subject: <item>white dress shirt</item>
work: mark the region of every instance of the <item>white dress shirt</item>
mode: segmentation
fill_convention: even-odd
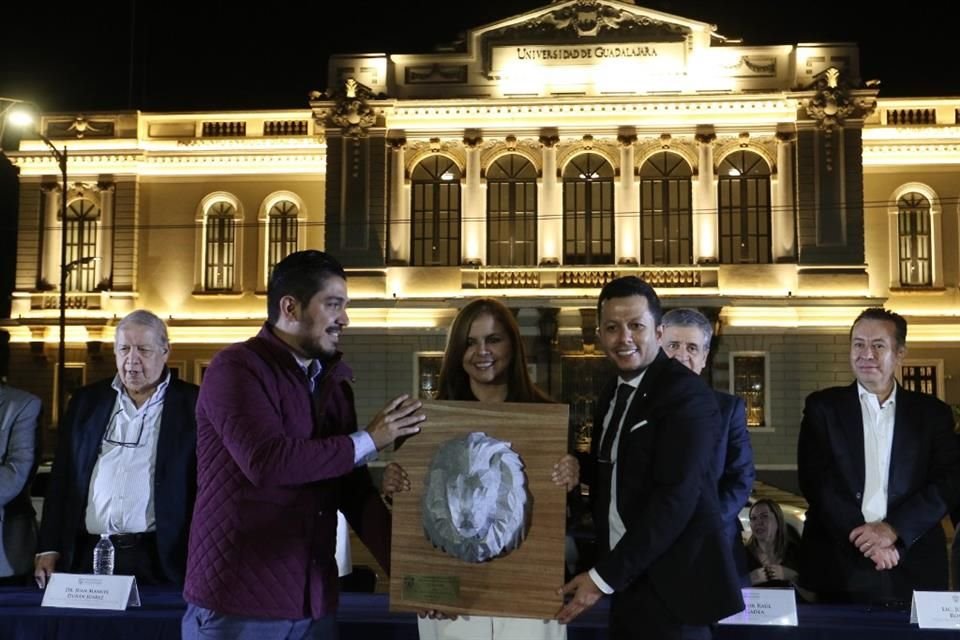
[[[622,426],[634,398],[636,391],[646,372],[646,368],[639,376],[629,381],[619,378],[617,388],[622,384],[631,386],[634,390],[627,399],[623,415],[618,425],[610,425],[615,402],[611,402],[603,421],[603,428],[600,443],[608,429],[612,428],[616,429],[610,455],[612,465],[610,495],[610,501],[608,511],[609,549],[613,549],[626,533],[626,527],[617,507],[617,464],[619,441],[622,431]],[[588,572],[596,585],[606,594],[611,594],[615,591],[602,579],[594,567]]]
[[[863,422],[865,475],[865,480],[861,508],[866,523],[882,521],[887,516],[889,470],[894,431],[896,407],[895,403],[897,390],[895,385],[893,391],[886,401],[881,404],[877,395],[870,392],[858,383],[859,397]]]
[[[117,392],[117,398],[100,447],[100,453],[91,475],[85,519],[86,530],[91,534],[114,533],[138,533],[155,531],[154,486],[157,446],[164,400],[170,379],[169,371],[167,377],[160,383],[152,396],[139,409],[123,387],[118,374],[111,385]]]

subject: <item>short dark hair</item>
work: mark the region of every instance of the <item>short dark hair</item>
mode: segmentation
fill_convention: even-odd
[[[281,260],[274,268],[269,280],[267,295],[267,306],[268,322],[273,326],[280,318],[280,300],[286,296],[292,296],[303,305],[307,305],[312,297],[323,288],[327,279],[331,276],[337,276],[346,280],[346,273],[340,263],[332,256],[324,252],[316,250],[306,250],[292,253]]]
[[[666,327],[672,326],[689,327],[695,327],[701,330],[704,336],[704,344],[702,345],[706,350],[710,349],[711,342],[713,334],[713,326],[703,313],[696,309],[690,308],[676,308],[668,311],[663,315],[662,324]]]
[[[853,329],[858,322],[863,319],[884,321],[893,323],[895,329],[894,333],[897,346],[902,348],[906,346],[907,330],[907,320],[898,314],[880,307],[873,307],[866,309],[859,314],[851,326],[849,336],[852,340]]]
[[[648,303],[649,310],[654,320],[655,326],[660,326],[663,313],[660,300],[654,288],[639,277],[633,276],[625,276],[609,281],[602,289],[599,295],[597,305],[597,319],[598,325],[602,314],[602,307],[604,302],[612,298],[620,298],[638,296],[644,297]]]

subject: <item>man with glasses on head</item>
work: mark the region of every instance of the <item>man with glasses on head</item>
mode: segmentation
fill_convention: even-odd
[[[166,365],[170,350],[166,326],[160,318],[147,310],[137,310],[124,317],[117,326],[114,346],[117,375],[76,390],[59,425],[58,445],[43,511],[35,570],[36,582],[42,589],[54,570],[91,573],[94,547],[101,534],[110,534],[115,550],[115,574],[134,575],[143,584],[184,583],[187,538],[196,490],[196,432],[195,409],[199,387],[173,378]]]

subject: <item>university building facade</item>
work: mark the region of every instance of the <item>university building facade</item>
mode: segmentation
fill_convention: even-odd
[[[712,383],[745,397],[760,475],[792,470],[804,396],[817,388],[851,382],[846,331],[864,307],[884,305],[906,316],[911,326],[902,382],[960,405],[960,98],[886,99],[875,82],[860,77],[858,49],[849,43],[753,46],[719,35],[712,25],[613,0],[566,0],[471,30],[463,41],[429,54],[336,55],[328,62],[328,91],[313,93],[302,109],[254,112],[57,114],[42,118],[43,133],[69,151],[69,186],[62,194],[56,164],[40,140],[25,140],[11,156],[21,173],[16,289],[7,329],[11,335],[10,381],[53,402],[57,362],[60,264],[70,264],[67,298],[67,384],[71,387],[112,374],[112,337],[117,320],[133,308],[149,308],[168,321],[174,346],[170,364],[179,376],[197,383],[216,350],[254,334],[264,318],[266,282],[273,265],[293,249],[318,248],[335,254],[349,270],[351,326],[342,343],[356,374],[360,419],[368,419],[387,398],[433,385],[447,326],[458,308],[475,296],[501,297],[514,309],[529,343],[530,366],[540,384],[572,405],[580,447],[587,441],[593,396],[606,370],[594,348],[595,300],[602,283],[618,275],[637,274],[655,285],[667,307],[696,306],[714,320],[719,336],[713,347]],[[60,258],[60,230],[67,232],[67,256]],[[62,197],[67,197],[67,224],[59,219]]]

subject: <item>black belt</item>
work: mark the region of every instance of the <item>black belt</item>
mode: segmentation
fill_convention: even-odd
[[[156,532],[142,532],[140,533],[126,533],[110,534],[109,538],[116,549],[132,549],[140,547],[146,544],[155,544],[156,536]],[[88,534],[95,544],[101,537],[95,534]]]

